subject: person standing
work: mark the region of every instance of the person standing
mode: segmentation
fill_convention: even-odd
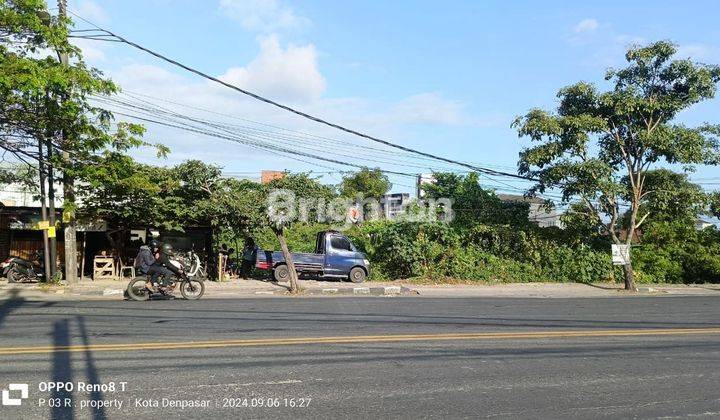
[[[242,255],[243,258],[241,267],[241,271],[240,276],[244,279],[248,279],[256,260],[257,254],[257,247],[254,242],[253,238],[246,238],[245,244]]]

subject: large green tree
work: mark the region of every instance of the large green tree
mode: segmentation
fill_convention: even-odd
[[[647,222],[675,222],[693,226],[699,215],[707,212],[708,196],[700,186],[689,181],[687,174],[675,172],[662,168],[647,171],[645,175],[645,185],[646,195],[640,206],[639,213],[648,215]],[[622,179],[627,188],[627,201],[632,197],[632,186],[627,176]]]
[[[612,85],[612,89],[602,92],[593,84],[582,82],[561,89],[558,95],[560,103],[556,113],[535,108],[513,122],[520,136],[527,136],[537,144],[520,152],[519,172],[537,181],[530,193],[541,193],[553,188],[561,190],[565,202],[579,197],[589,210],[606,220],[605,228],[614,243],[630,245],[636,229],[653,214],[640,212],[642,203],[655,191],[647,184],[647,170],[662,162],[690,166],[698,164],[716,165],[720,161],[719,126],[707,124],[697,127],[690,127],[675,121],[678,113],[701,101],[714,97],[720,76],[720,67],[695,63],[689,60],[674,60],[675,45],[662,41],[642,47],[632,47],[626,54],[627,68],[608,71],[606,78]],[[626,290],[635,290],[632,262],[624,265]],[[627,205],[629,213],[627,231],[621,233],[620,219]],[[629,195],[622,178],[627,177],[630,188]]]
[[[50,16],[44,0],[0,0],[0,148],[8,151],[30,166],[37,166],[35,162],[52,165],[62,173],[65,186],[63,208],[67,231],[73,231],[76,205],[73,192],[74,179],[87,176],[96,155],[106,150],[125,151],[145,144],[141,139],[144,130],[140,125],[115,122],[111,113],[94,105],[90,100],[91,95],[113,95],[119,88],[97,70],[86,66],[79,49],[68,42],[68,33],[72,23],[66,16]],[[74,247],[66,250],[66,279],[76,279]],[[46,148],[44,160],[39,153],[39,147]],[[75,243],[75,238],[66,241],[66,248]],[[161,146],[158,151],[161,155],[168,150]]]
[[[341,195],[345,197],[354,198],[360,195],[365,198],[373,198],[378,199],[387,193],[391,189],[392,185],[387,176],[378,168],[373,169],[363,168],[360,171],[343,176],[342,180],[338,187]]]
[[[191,224],[210,226],[216,234],[224,233],[231,237],[248,236],[251,231],[264,223],[262,210],[265,194],[265,186],[250,181],[224,178],[219,167],[196,160],[187,161],[172,167],[161,167],[138,163],[127,155],[109,152],[93,158],[95,163],[84,172],[78,185],[78,196],[81,202],[79,209],[79,217],[90,220],[103,219],[110,225],[110,239],[119,254],[123,255],[122,245],[127,238],[131,228],[140,224],[146,224],[167,230],[180,231]]]
[[[317,178],[313,178],[309,173],[302,173],[292,174],[286,172],[283,177],[275,179],[268,184],[268,196],[270,200],[266,201],[267,205],[263,210],[266,216],[264,223],[272,229],[275,234],[288,269],[290,279],[290,292],[294,294],[299,293],[299,284],[297,272],[285,236],[285,232],[296,220],[298,205],[302,199],[310,199],[313,203],[320,199],[320,205],[326,204],[336,195],[332,187],[320,183]],[[318,214],[325,215],[324,209],[309,209],[308,215],[311,221]],[[293,195],[292,200],[288,193]]]
[[[720,191],[717,191],[710,194],[709,197],[710,207],[709,205],[710,214],[717,218],[720,218]]]
[[[528,224],[529,204],[525,202],[504,202],[497,196],[493,190],[483,188],[480,183],[480,176],[476,173],[471,173],[464,175],[452,173],[433,173],[435,182],[421,185],[426,197],[432,199],[448,198],[453,201],[452,211],[454,215],[453,224],[460,227],[469,227],[479,223],[486,224],[508,224],[517,226]]]

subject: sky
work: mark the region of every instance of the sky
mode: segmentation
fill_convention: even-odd
[[[601,2],[533,1],[372,1],[354,2],[291,0],[69,0],[70,11],[124,37],[240,87],[351,128],[410,148],[515,173],[519,151],[530,143],[510,127],[514,118],[534,107],[555,109],[559,88],[582,80],[606,87],[603,77],[609,67],[622,67],[627,46],[666,39],[678,44],[678,56],[706,63],[720,63],[720,3],[715,1],[605,1]],[[124,45],[77,39],[87,62],[118,82],[125,92],[202,108],[224,116],[174,107],[237,125],[262,123],[333,139],[295,144],[346,161],[410,174],[460,167],[409,158],[404,154],[302,119],[209,82]],[[138,160],[169,165],[191,158],[222,166],[227,173],[256,178],[261,169],[317,171],[327,183],[338,183],[345,166],[303,158],[303,162],[227,141],[147,124],[146,139],[168,145],[173,153],[159,163],[148,149],[136,152]],[[679,121],[691,125],[707,122],[720,123],[720,100],[716,97],[680,114]],[[720,187],[720,169],[702,166],[691,176],[709,190]],[[483,178],[487,185],[508,192],[524,187],[521,182]],[[393,191],[413,191],[411,177],[392,175]],[[76,28],[90,28],[89,24],[77,21]]]

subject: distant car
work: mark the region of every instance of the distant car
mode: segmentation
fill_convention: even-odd
[[[326,231],[317,233],[315,253],[291,253],[296,270],[299,274],[328,279],[343,279],[358,283],[362,282],[370,275],[369,262],[364,254],[358,251],[349,239],[341,233],[336,231]],[[274,279],[279,282],[289,281],[289,270],[281,252],[258,250],[255,268],[271,271]]]

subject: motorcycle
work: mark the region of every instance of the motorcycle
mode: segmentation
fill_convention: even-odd
[[[18,257],[10,257],[0,264],[0,269],[2,269],[2,275],[7,278],[9,283],[26,282],[37,282],[43,279],[43,271],[42,260],[40,253],[36,252],[36,257],[40,262],[37,266],[37,271],[35,262]]]
[[[184,254],[179,256],[178,259],[184,268],[187,273],[190,277],[199,277],[206,278],[207,274],[203,266],[199,256],[194,250],[194,244],[192,249]]]
[[[171,274],[167,276],[161,275],[158,279],[156,293],[151,292],[145,285],[151,281],[151,275],[133,278],[129,283],[126,290],[129,298],[135,301],[146,301],[152,298],[155,293],[159,294],[164,297],[170,295],[179,284],[181,296],[187,300],[197,300],[204,294],[205,288],[204,282],[195,277],[191,277],[186,274],[183,264],[175,260],[170,260],[180,271],[180,275]]]

